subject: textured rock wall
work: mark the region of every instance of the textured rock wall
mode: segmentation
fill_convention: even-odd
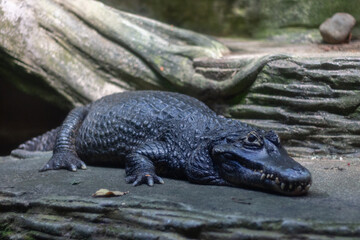
[[[268,129],[274,129],[279,132],[286,145],[294,147],[289,149],[294,153],[304,154],[309,153],[359,153],[360,141],[360,61],[358,57],[335,57],[331,58],[294,58],[286,60],[279,60],[269,63],[262,71],[243,99],[227,110],[228,115],[242,119],[249,123]]]
[[[108,94],[129,90],[152,89],[176,91],[191,95],[203,100],[216,110],[225,114],[267,129],[274,129],[279,132],[285,144],[293,154],[306,155],[316,153],[359,154],[359,84],[359,54],[356,49],[348,49],[344,56],[339,55],[302,53],[302,57],[294,57],[277,54],[276,49],[269,54],[259,53],[237,55],[231,54],[225,45],[207,36],[161,23],[153,20],[119,11],[97,1],[83,0],[74,1],[66,0],[30,0],[26,2],[19,0],[2,0],[0,4],[0,75],[25,91],[67,108],[86,104]]]
[[[149,0],[145,1],[139,0],[127,1],[101,0],[105,3],[122,10],[128,11],[162,21],[177,26],[197,31],[198,32],[220,36],[265,37],[281,34],[307,31],[310,29],[317,29],[322,22],[337,12],[347,12],[355,16],[358,22],[360,21],[359,0],[332,0],[334,1],[322,0],[315,1],[309,0],[301,0],[297,1],[285,0],[200,0],[196,1],[188,0]],[[356,28],[355,35],[360,36],[360,29]]]

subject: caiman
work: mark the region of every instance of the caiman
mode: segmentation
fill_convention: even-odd
[[[30,140],[19,146],[19,149],[31,151],[44,151],[53,150],[53,154],[50,160],[40,171],[63,169],[74,171],[78,169],[86,169],[86,164],[118,166],[125,167],[127,183],[131,183],[135,186],[145,184],[152,186],[156,183],[165,183],[160,176],[182,179],[186,179],[192,183],[230,186],[262,189],[287,195],[302,195],[309,191],[311,184],[311,174],[307,169],[291,158],[281,144],[278,136],[275,132],[262,130],[246,124],[238,120],[226,118],[217,114],[202,102],[192,97],[177,93],[158,91],[134,91],[108,95],[88,105],[73,109],[68,115],[60,127]]]

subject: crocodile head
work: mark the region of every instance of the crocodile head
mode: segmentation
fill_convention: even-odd
[[[212,147],[211,156],[218,166],[219,173],[221,177],[232,185],[252,187],[273,191],[286,195],[301,195],[306,193],[309,189],[311,185],[311,175],[309,171],[289,156],[287,152],[281,145],[278,135],[272,131],[267,132],[259,130],[231,134],[221,141]]]

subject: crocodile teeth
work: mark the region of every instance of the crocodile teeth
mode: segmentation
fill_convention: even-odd
[[[265,178],[265,174],[262,174],[260,180],[264,180]]]
[[[276,177],[275,182],[277,184],[281,183],[280,182],[278,178],[279,177]]]
[[[293,186],[292,185],[291,183],[289,186],[289,190],[291,190]]]
[[[311,185],[312,184],[308,184],[305,188],[306,191],[308,191]]]
[[[270,174],[266,174],[268,175],[265,177],[270,178]]]
[[[260,173],[263,173],[263,170],[260,170]]]
[[[273,178],[274,175],[272,174],[271,173],[270,178]]]
[[[299,185],[296,189],[297,192],[301,191],[302,189],[301,185],[300,187]]]
[[[285,183],[281,183],[281,188],[283,191],[285,187]]]

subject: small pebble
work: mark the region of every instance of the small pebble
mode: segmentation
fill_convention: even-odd
[[[355,18],[351,15],[347,13],[336,13],[330,18],[329,18],[320,25],[319,29],[324,41],[328,43],[335,44],[349,42],[351,37],[351,32],[356,23],[356,22]]]

